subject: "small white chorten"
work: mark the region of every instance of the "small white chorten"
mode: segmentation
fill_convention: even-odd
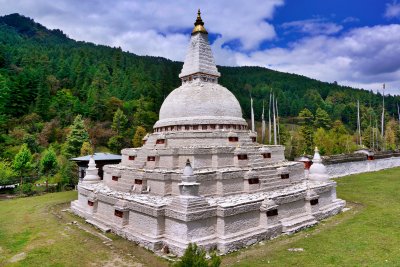
[[[184,197],[195,197],[199,196],[199,189],[200,183],[197,183],[196,178],[193,174],[193,170],[190,163],[189,158],[186,163],[186,165],[183,171],[182,180],[182,182],[178,184],[180,192],[180,195]]]
[[[83,179],[83,183],[96,183],[102,180],[98,174],[98,168],[96,168],[96,164],[93,156],[92,155],[89,161],[88,168],[87,168],[85,177]]]
[[[329,179],[329,175],[328,175],[326,167],[323,165],[322,160],[317,147],[316,146],[314,156],[312,160],[313,164],[311,166],[309,170],[309,178],[310,180],[321,181],[325,181]]]

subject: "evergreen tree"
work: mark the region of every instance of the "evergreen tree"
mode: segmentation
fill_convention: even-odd
[[[57,169],[58,165],[56,153],[52,147],[48,148],[50,149],[45,150],[42,157],[40,161],[40,171],[46,178],[46,192],[48,189],[48,182],[49,176],[54,175]]]
[[[6,109],[10,95],[10,90],[7,84],[6,79],[0,72],[0,114],[5,114],[6,110]]]
[[[143,127],[139,126],[136,129],[135,134],[132,141],[133,147],[141,147],[143,143],[142,139],[146,136],[146,131]]]
[[[56,170],[58,166],[58,164],[56,154],[53,148],[51,146],[49,149],[45,150],[42,157],[40,161],[40,167],[41,173],[43,173],[45,175],[49,175],[53,174]]]
[[[0,161],[0,185],[8,185],[14,183],[14,180],[17,175],[14,170],[12,166],[9,162],[5,161]]]
[[[306,109],[304,109],[299,113],[299,117],[301,120],[302,126],[300,126],[300,131],[299,129],[300,136],[302,140],[302,150],[310,155],[313,151],[314,140],[313,142],[314,135],[313,120],[313,115],[310,110]]]
[[[89,136],[84,124],[84,122],[81,115],[77,115],[75,118],[73,123],[70,128],[70,132],[67,138],[66,142],[64,146],[64,154],[67,158],[76,156],[80,154],[80,151],[82,146],[84,142],[89,140]]]
[[[328,113],[324,110],[318,107],[315,114],[314,124],[316,128],[319,128],[330,129],[331,125],[331,120]]]
[[[111,137],[108,142],[108,146],[113,153],[117,153],[119,154],[122,149],[127,146],[126,145],[125,139],[123,136],[119,135],[114,135],[116,136]]]
[[[123,134],[126,130],[128,120],[126,116],[121,109],[118,108],[114,115],[113,119],[112,128],[117,134],[118,135],[123,135]]]
[[[101,64],[98,68],[94,76],[88,91],[87,100],[88,115],[93,119],[102,120],[104,115],[104,110],[106,110],[106,98],[109,97],[108,87],[110,76],[109,78],[109,73],[105,65]]]
[[[23,178],[27,176],[32,167],[32,163],[33,157],[29,149],[26,144],[23,144],[18,153],[15,155],[13,163],[13,168],[20,178],[20,187],[22,191]]]
[[[39,114],[42,118],[47,119],[49,115],[48,111],[50,103],[50,90],[48,86],[42,83],[39,83],[38,88],[38,94],[36,98],[36,107],[35,109],[37,114]]]

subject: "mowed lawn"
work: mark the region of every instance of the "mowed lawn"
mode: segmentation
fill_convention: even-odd
[[[347,200],[350,210],[322,222],[316,226],[289,236],[281,236],[273,240],[266,241],[223,257],[222,266],[400,266],[400,168],[378,172],[338,178],[338,197]],[[103,237],[92,227],[88,225],[81,219],[62,210],[69,206],[69,202],[77,197],[76,192],[64,192],[34,197],[0,201],[0,266],[164,266],[168,266],[167,262],[148,251],[112,234]],[[297,249],[301,251],[291,251],[287,249]],[[113,241],[106,241],[107,236]]]
[[[77,198],[77,192],[71,190],[70,192],[54,193],[42,196],[0,201],[0,266],[130,266],[168,266],[167,262],[154,254],[130,242],[112,234],[103,235],[94,228],[85,223],[82,219],[62,210],[69,208],[69,202]]]
[[[349,176],[336,179],[338,186],[337,191],[338,197],[347,200],[350,210],[323,221],[316,226],[290,236],[285,236],[266,242],[262,245],[256,245],[249,248],[224,257],[223,266],[365,266],[400,266],[400,167],[383,171]],[[288,251],[294,248],[300,248],[304,251]]]

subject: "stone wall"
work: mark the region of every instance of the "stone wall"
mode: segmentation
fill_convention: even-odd
[[[396,167],[400,167],[400,157],[391,157],[389,158],[384,158],[372,160],[368,160],[348,162],[344,162],[333,164],[326,165],[327,170],[330,178],[333,178],[345,176],[353,174],[376,171]]]

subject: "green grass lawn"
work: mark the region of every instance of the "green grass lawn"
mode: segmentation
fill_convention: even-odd
[[[378,172],[351,176],[338,179],[338,197],[347,200],[350,210],[332,218],[325,220],[316,226],[292,235],[279,237],[223,257],[223,266],[400,266],[400,168]],[[167,262],[148,251],[112,234],[106,234],[113,242],[105,242],[95,229],[85,224],[83,220],[62,210],[69,206],[69,202],[77,197],[76,192],[64,192],[34,197],[0,201],[0,265],[15,266],[168,266]],[[304,251],[294,252],[288,251],[289,248],[302,248]],[[75,220],[79,224],[70,224]]]
[[[338,197],[347,200],[350,210],[323,221],[317,226],[290,236],[285,236],[266,242],[227,256],[223,258],[223,266],[365,266],[400,266],[400,168],[383,171],[350,176],[337,179],[338,185]],[[305,251],[295,252],[287,251],[291,248],[301,248]]]
[[[85,224],[83,220],[69,213],[61,211],[69,206],[69,202],[77,198],[77,192],[71,191],[70,192],[54,193],[41,196],[0,201],[0,266],[120,266],[168,266],[167,262],[148,251],[130,242],[112,234],[107,234],[107,237],[102,238],[97,235],[99,232],[92,227]],[[113,241],[103,243],[108,236]],[[70,222],[77,221],[77,225]],[[88,229],[88,231],[83,230],[82,228]]]

